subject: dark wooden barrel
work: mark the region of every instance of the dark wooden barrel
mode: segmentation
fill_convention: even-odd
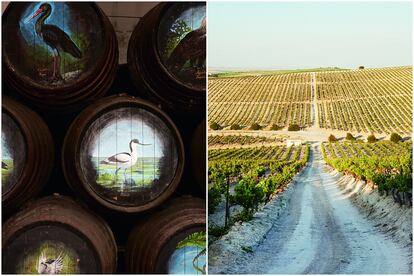
[[[206,217],[205,200],[185,196],[171,201],[166,208],[154,214],[145,221],[140,222],[130,233],[126,247],[126,270],[130,273],[143,273],[148,274],[152,273],[161,274],[165,273],[174,274],[205,274],[206,257],[205,253],[206,249]]]
[[[89,101],[101,96],[107,91],[114,80],[118,61],[118,51],[117,42],[114,30],[108,19],[99,7],[93,3],[71,2],[12,2],[7,7],[2,17],[2,23],[3,77],[13,92],[29,103],[34,104],[44,109],[61,112],[78,110]]]
[[[27,200],[39,193],[47,181],[51,172],[53,166],[54,152],[54,144],[49,130],[41,118],[34,112],[25,106],[7,97],[3,97],[2,102],[2,203],[3,211],[9,212],[14,210]]]
[[[201,123],[200,123],[193,135],[190,152],[190,158],[192,169],[192,171],[196,181],[204,195],[206,194],[206,184],[207,186],[206,177],[206,122],[205,120]]]
[[[172,195],[176,189],[182,176],[184,164],[184,149],[182,140],[178,130],[169,117],[159,109],[148,102],[124,94],[104,98],[95,102],[82,111],[74,121],[66,134],[62,156],[63,170],[68,183],[75,191],[91,203],[99,203],[99,205],[116,211],[133,213],[147,210],[159,205]]]
[[[2,248],[2,272],[8,274],[57,274],[112,273],[116,270],[117,256],[117,250],[114,237],[109,227],[103,219],[83,208],[70,198],[55,195],[39,199],[32,203],[11,218],[3,225]]]
[[[183,2],[181,3],[161,3],[154,8],[141,19],[133,32],[128,47],[128,65],[132,79],[139,89],[144,89],[151,98],[163,107],[179,111],[205,113],[206,91],[206,2]]]

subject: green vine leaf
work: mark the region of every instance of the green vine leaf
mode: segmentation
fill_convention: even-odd
[[[196,232],[191,234],[177,244],[177,249],[180,248],[182,248],[188,246],[192,246],[201,248],[205,248],[206,246],[206,232],[204,231],[199,231],[201,232]]]

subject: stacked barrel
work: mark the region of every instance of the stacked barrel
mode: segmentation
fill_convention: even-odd
[[[140,87],[156,102],[166,108],[180,111],[205,112],[206,96],[206,23],[205,2],[195,2],[193,3],[167,3],[158,5],[148,13],[139,23],[132,34],[128,49],[128,65],[133,82]],[[189,28],[190,33],[173,32],[172,29]],[[179,40],[181,36],[185,37]]]
[[[110,87],[114,79],[117,67],[118,53],[117,42],[114,30],[108,19],[96,4],[88,4],[76,2],[60,3],[12,3],[5,11],[3,15],[3,35],[8,38],[3,41],[3,78],[22,100],[43,109],[55,110],[60,112],[76,110],[84,106],[88,102],[102,96]]]
[[[206,272],[205,245],[205,123],[206,97],[205,80],[205,3],[161,3],[140,20],[131,38],[128,49],[128,64],[118,65],[118,46],[114,29],[103,11],[95,3],[67,2],[10,3],[3,15],[3,61],[2,143],[2,204],[3,210],[2,273],[78,274],[87,273],[181,273],[202,274]]]

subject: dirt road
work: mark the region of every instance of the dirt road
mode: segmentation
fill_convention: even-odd
[[[411,272],[411,248],[404,248],[375,229],[373,222],[367,220],[349,200],[342,196],[336,185],[338,176],[333,176],[327,172],[318,146],[311,151],[310,164],[300,176],[295,185],[291,198],[283,212],[268,233],[265,240],[251,253],[246,253],[244,257],[236,261],[237,273],[248,274],[376,274],[407,274]],[[233,263],[232,267],[233,273],[235,268]]]

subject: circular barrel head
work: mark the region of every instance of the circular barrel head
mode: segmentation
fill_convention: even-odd
[[[139,212],[153,208],[168,198],[175,190],[181,178],[184,164],[184,151],[182,142],[179,132],[167,115],[157,108],[147,102],[128,96],[115,96],[105,98],[96,102],[81,113],[73,123],[66,136],[63,154],[63,162],[65,175],[71,187],[93,201],[113,210],[125,212]]]
[[[2,34],[4,39],[2,45],[3,53],[4,77],[8,85],[15,90],[14,92],[29,102],[45,109],[61,111],[77,109],[88,100],[97,97],[105,92],[109,87],[113,80],[117,62],[117,44],[114,30],[109,21],[97,5],[92,3],[68,2],[23,2],[9,4],[3,16]]]

